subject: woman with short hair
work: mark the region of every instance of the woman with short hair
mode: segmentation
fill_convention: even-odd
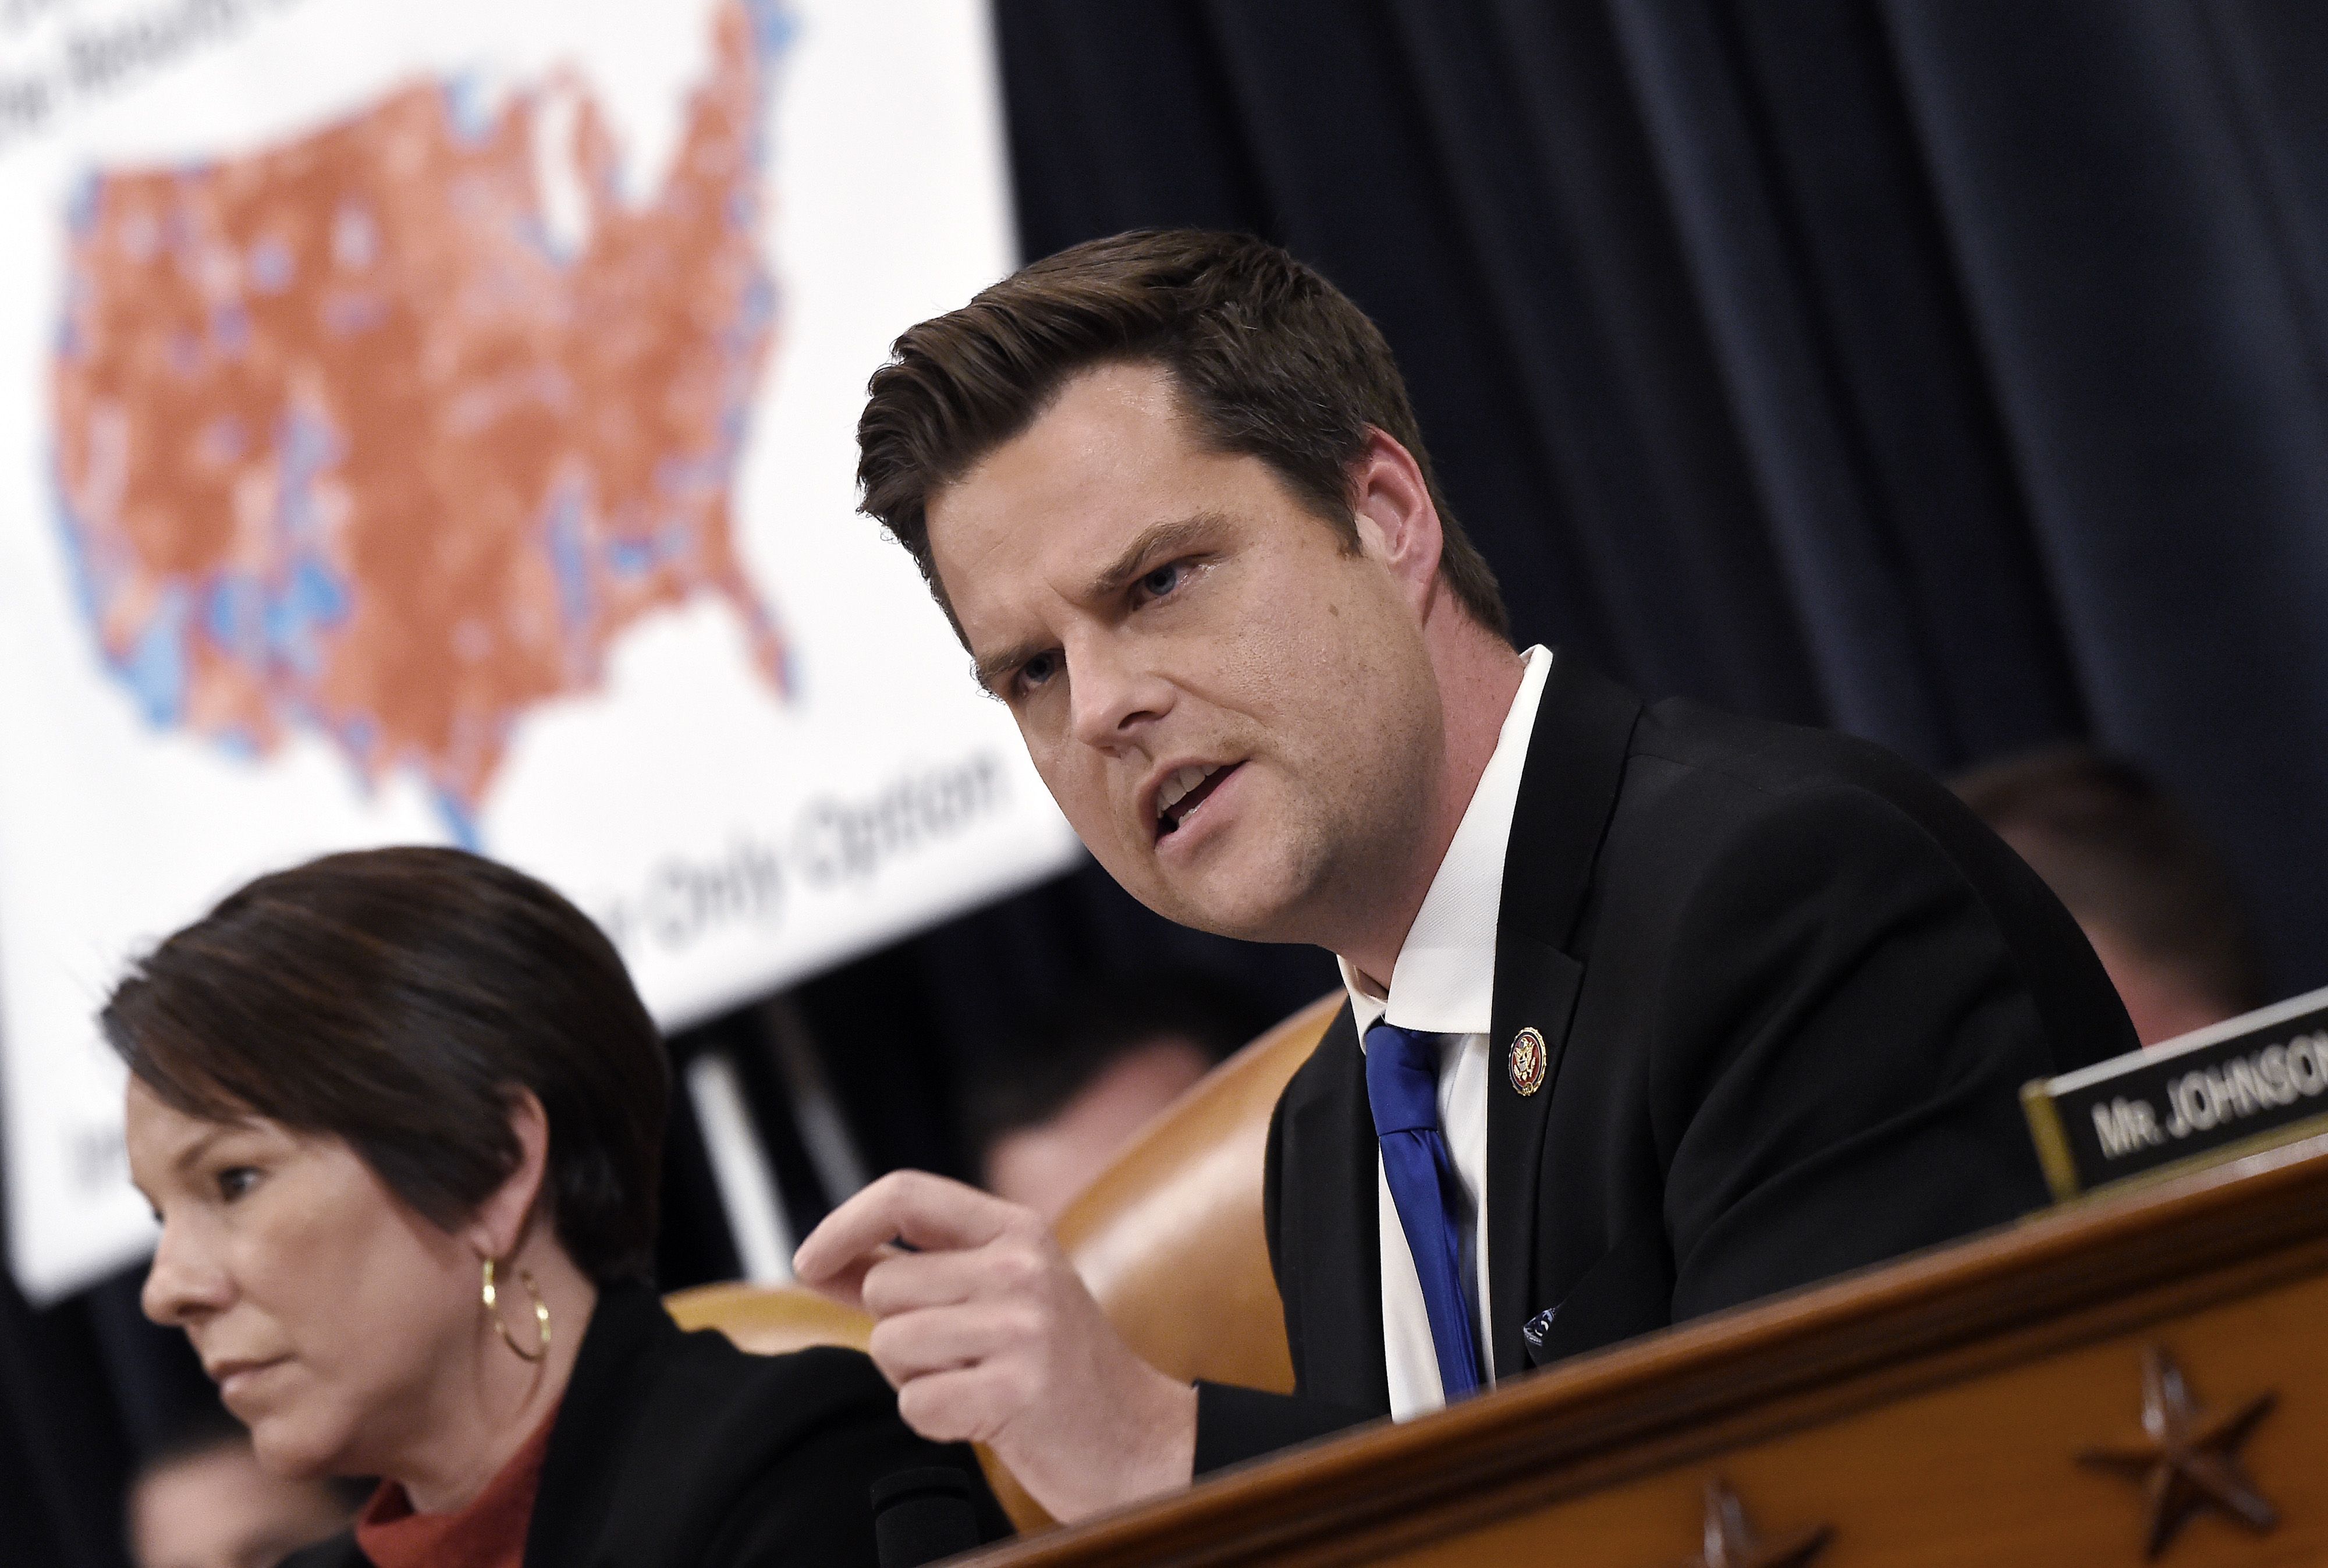
[[[284,1474],[383,1477],[353,1531],[292,1559],[299,1567],[602,1563],[609,1566],[873,1562],[870,1484],[900,1469],[943,1463],[967,1469],[990,1535],[1005,1529],[966,1450],[927,1444],[899,1422],[893,1393],[861,1354],[826,1347],[772,1357],[745,1355],[715,1333],[681,1334],[651,1287],[656,1186],[670,1083],[664,1048],[613,946],[587,918],[538,880],[459,850],[406,848],[333,855],[253,881],[134,965],[100,1015],[106,1038],[131,1070],[126,1107],[132,1171],[163,1226],[143,1301],[155,1321],[182,1327],[268,1467]]]

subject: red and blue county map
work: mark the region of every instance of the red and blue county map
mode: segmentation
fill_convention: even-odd
[[[777,0],[733,0],[717,11],[711,70],[692,93],[667,178],[642,202],[621,198],[615,145],[602,111],[577,82],[543,83],[484,109],[461,83],[418,82],[300,140],[227,160],[93,174],[70,213],[70,284],[54,353],[55,468],[61,524],[100,653],[155,726],[183,728],[246,755],[267,755],[297,727],[330,736],[368,782],[415,769],[465,843],[521,715],[547,699],[596,687],[612,641],[646,613],[709,594],[739,615],[759,670],[778,694],[789,687],[785,641],[737,559],[730,494],[750,410],[775,333],[775,291],[759,248],[768,82],[789,31]],[[546,204],[538,141],[558,127],[586,204],[579,239],[563,244]],[[561,93],[571,117],[544,112]]]

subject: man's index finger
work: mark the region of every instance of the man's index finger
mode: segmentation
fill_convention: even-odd
[[[795,1272],[806,1282],[819,1279],[885,1245],[899,1243],[915,1251],[959,1250],[984,1245],[1003,1233],[1014,1210],[1001,1200],[958,1182],[921,1171],[897,1171],[883,1177],[840,1205],[804,1239],[794,1259]]]

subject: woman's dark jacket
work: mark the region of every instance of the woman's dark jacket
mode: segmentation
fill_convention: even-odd
[[[869,1488],[896,1471],[945,1463],[969,1472],[988,1540],[1009,1533],[967,1447],[934,1445],[913,1434],[897,1417],[895,1394],[867,1357],[852,1350],[818,1347],[771,1357],[743,1353],[716,1331],[681,1332],[645,1286],[616,1286],[605,1291],[591,1319],[549,1439],[524,1553],[525,1568],[736,1568],[761,1564],[876,1564]],[[283,1568],[369,1568],[350,1533],[289,1557]]]

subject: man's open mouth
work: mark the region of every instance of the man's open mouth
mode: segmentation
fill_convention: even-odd
[[[1157,835],[1159,840],[1174,832],[1241,764],[1197,765],[1181,768],[1164,783],[1158,793]]]

